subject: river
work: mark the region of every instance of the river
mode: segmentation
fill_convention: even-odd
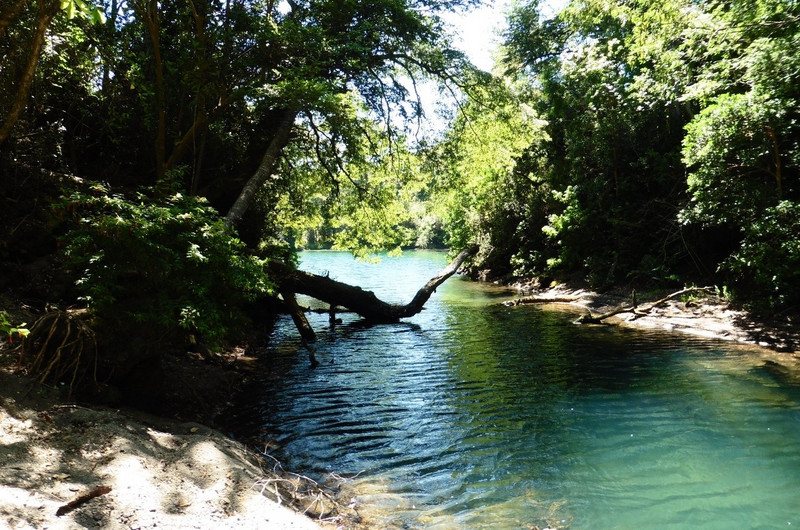
[[[302,469],[321,477],[328,472],[358,477],[348,481],[346,495],[355,497],[377,527],[432,528],[525,528],[551,526],[577,529],[700,528],[704,529],[781,528],[800,524],[800,387],[778,380],[746,350],[726,342],[606,326],[575,326],[573,313],[543,310],[532,306],[506,307],[496,303],[510,297],[509,291],[455,277],[439,288],[421,314],[394,325],[366,326],[355,316],[342,315],[343,323],[331,330],[326,315],[312,315],[309,320],[319,335],[315,353],[321,365],[312,370],[290,318],[279,320],[263,356],[267,361],[256,399],[261,431],[280,445],[279,455],[289,469]],[[361,263],[342,252],[303,252],[300,268],[372,289],[383,299],[404,303],[447,263],[444,252],[415,251],[374,264]]]

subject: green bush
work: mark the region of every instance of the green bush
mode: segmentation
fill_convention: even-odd
[[[157,332],[169,333],[182,329],[197,335],[209,345],[218,346],[226,335],[245,321],[241,305],[260,296],[271,294],[274,288],[266,273],[266,260],[247,253],[244,244],[226,228],[218,213],[201,198],[184,196],[179,193],[158,201],[139,193],[132,199],[110,191],[96,183],[86,192],[73,192],[56,206],[55,215],[71,217],[75,224],[61,242],[69,265],[75,277],[79,296],[98,317],[115,325],[145,326],[153,326]]]
[[[790,201],[782,201],[778,205],[766,209],[760,218],[747,227],[740,249],[722,264],[722,270],[733,275],[736,294],[748,298],[757,309],[770,310],[795,307],[800,303],[800,241],[797,236],[800,232],[800,204]]]

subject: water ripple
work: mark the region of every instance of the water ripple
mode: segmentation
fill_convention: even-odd
[[[277,324],[272,347],[264,353],[264,376],[253,413],[263,418],[261,430],[282,443],[280,456],[292,468],[361,475],[347,486],[382,523],[429,528],[509,528],[551,524],[579,528],[745,528],[786,526],[789,520],[799,524],[796,493],[800,486],[800,390],[776,382],[767,372],[744,365],[728,345],[669,335],[569,324],[570,316],[528,308],[485,307],[498,296],[470,285],[467,298],[459,297],[459,282],[444,284],[424,313],[396,326],[363,326],[353,319],[331,330],[322,316],[312,324],[321,331],[316,354],[322,365],[312,371],[288,319]],[[396,291],[400,276],[419,286],[443,264],[439,254],[408,272],[353,266],[339,254],[327,254],[325,269],[359,280],[376,280],[372,288],[398,300],[409,294]]]

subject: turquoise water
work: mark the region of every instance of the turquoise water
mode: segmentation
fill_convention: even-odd
[[[309,316],[320,337],[315,350],[321,365],[312,371],[289,318],[278,323],[267,351],[258,400],[263,432],[281,445],[279,456],[290,469],[303,469],[322,477],[327,471],[350,476],[343,495],[356,498],[377,527],[434,528],[528,528],[547,525],[572,528],[784,528],[800,524],[800,388],[776,380],[749,353],[730,344],[670,334],[571,324],[574,314],[495,304],[510,296],[507,291],[453,277],[433,296],[422,313],[397,325],[365,326],[356,316],[342,315],[343,324],[331,330],[325,314]],[[413,252],[373,265],[355,262],[344,252],[307,252],[302,255],[302,268],[375,290],[380,298],[406,303],[420,286],[447,263],[443,252]]]

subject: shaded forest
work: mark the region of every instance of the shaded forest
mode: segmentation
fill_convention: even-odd
[[[234,343],[282,308],[278,295],[291,276],[298,248],[342,248],[364,256],[381,249],[421,247],[479,248],[469,268],[479,278],[538,278],[543,285],[576,279],[599,289],[622,284],[667,288],[702,282],[755,309],[772,313],[797,311],[800,293],[800,133],[798,119],[800,5],[787,0],[625,2],[575,0],[553,17],[542,17],[538,1],[522,2],[509,12],[500,57],[493,73],[478,71],[453,45],[443,13],[472,8],[478,0],[224,0],[102,0],[8,0],[0,10],[0,255],[4,303],[63,310],[62,332],[83,334],[77,361],[58,370],[39,369],[43,378],[71,378],[71,384],[118,380],[161,355],[165,344],[209,352]],[[420,85],[436,82],[448,110],[445,132],[426,133]],[[13,314],[2,313],[4,341],[20,334]],[[29,363],[41,363],[42,340],[29,353]]]

